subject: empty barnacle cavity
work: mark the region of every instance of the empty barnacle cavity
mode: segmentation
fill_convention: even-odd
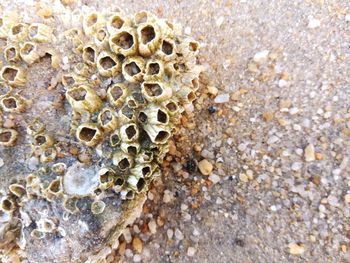
[[[122,66],[122,72],[125,79],[131,83],[136,83],[142,80],[145,63],[142,57],[128,57],[130,58],[126,59]]]
[[[107,47],[108,45],[109,34],[105,28],[101,28],[95,33],[94,38],[96,46],[100,49],[103,49]]]
[[[18,46],[14,45],[9,45],[5,48],[4,53],[4,55],[5,59],[9,62],[14,62],[19,60],[20,58],[19,54],[19,50]]]
[[[24,23],[16,23],[18,24],[14,24],[9,31],[8,37],[13,41],[22,41],[26,39],[28,32],[28,25]]]
[[[130,169],[130,173],[134,175],[135,177],[140,178],[140,177],[145,178],[149,178],[152,174],[152,166],[149,164],[138,164],[140,165],[136,165],[134,168]]]
[[[52,41],[53,30],[52,28],[44,24],[40,23],[33,23],[29,25],[28,31],[29,39],[35,42],[49,42],[51,39]]]
[[[15,205],[13,201],[7,198],[3,198],[1,201],[0,206],[1,210],[5,212],[11,212],[15,209]]]
[[[10,147],[15,145],[18,136],[18,132],[16,130],[12,129],[4,128],[0,128],[0,146]]]
[[[31,64],[33,63],[40,58],[39,52],[38,52],[36,44],[31,42],[27,42],[25,43],[24,43],[20,50],[20,55],[21,57],[26,63]]]
[[[120,63],[117,57],[113,54],[109,52],[104,51],[99,54],[97,58],[97,68],[100,75],[106,77],[113,77],[117,75],[117,74],[120,70]]]
[[[93,146],[100,142],[100,141],[102,138],[102,133],[100,129],[96,124],[92,123],[84,123],[79,126],[76,132],[76,136],[79,141],[84,144],[88,146]]]
[[[119,131],[117,130],[113,132],[110,136],[110,145],[113,147],[115,147],[119,145],[121,141],[119,133]]]
[[[160,124],[166,125],[169,121],[169,116],[166,110],[154,105],[153,107],[150,107],[144,111],[139,113],[139,121],[141,117],[141,122],[143,123]]]
[[[83,61],[88,64],[91,65],[95,65],[96,61],[97,51],[96,47],[92,45],[86,45],[88,46],[84,46],[83,51]]]
[[[127,56],[135,54],[137,50],[137,43],[135,31],[129,28],[118,32],[111,35],[109,40],[110,46],[111,49],[117,54],[121,54],[125,56]]]
[[[144,190],[146,185],[146,183],[145,179],[141,177],[137,177],[133,175],[132,175],[127,178],[128,186],[128,187],[134,191],[136,191],[138,193]]]
[[[117,152],[113,155],[113,159],[112,160],[114,165],[118,167],[119,169],[123,171],[129,169],[133,164],[133,160],[131,156],[123,152]]]
[[[99,183],[99,179],[98,174],[93,167],[84,165],[80,163],[76,162],[68,168],[66,173],[63,177],[63,189],[65,194],[71,195],[84,196],[92,194],[97,187]]]
[[[103,128],[103,130],[107,132],[112,131],[113,131],[117,128],[118,124],[118,120],[114,110],[110,108],[105,108],[99,113],[98,117],[98,121],[99,125]]]
[[[133,156],[137,155],[141,148],[140,144],[137,142],[122,142],[120,146],[121,150],[126,153]]]
[[[34,136],[34,146],[38,147],[42,149],[46,149],[54,144],[54,141],[52,137],[46,134],[38,134]]]
[[[17,66],[6,66],[2,68],[0,75],[1,79],[11,85],[16,86],[23,86],[26,82],[26,74],[24,69],[16,67]]]
[[[40,162],[45,163],[51,162],[55,160],[57,155],[57,151],[54,147],[50,147],[52,148],[45,149],[40,156]]]
[[[112,14],[108,20],[107,25],[107,30],[111,33],[115,32],[121,29],[123,28],[121,27],[129,26],[130,24],[130,23],[127,18],[128,17],[125,17],[120,14],[114,14],[113,16]]]
[[[147,100],[151,102],[158,102],[163,101],[169,99],[172,95],[172,89],[164,83],[162,82],[143,82],[142,85],[142,93],[143,95],[146,99]]]
[[[118,107],[122,105],[123,104],[128,93],[128,89],[126,85],[122,83],[116,83],[109,87],[107,91],[107,96],[110,104],[111,104],[116,107]]]
[[[104,16],[100,13],[96,12],[92,12],[84,16],[83,21],[83,27],[85,34],[89,35],[93,35],[99,28],[103,27],[103,26],[105,22]]]
[[[137,13],[134,16],[134,22],[136,25],[144,23],[147,23],[150,15],[148,12],[144,11],[141,11]]]
[[[25,111],[26,109],[26,104],[24,100],[18,95],[6,95],[0,99],[0,104],[2,108],[5,112],[11,112],[20,113]]]
[[[11,184],[9,187],[10,192],[17,197],[21,198],[23,196],[26,194],[26,190],[24,186],[20,184],[14,183],[15,184]]]
[[[106,205],[103,201],[99,200],[98,201],[94,201],[91,205],[91,212],[94,214],[99,214],[103,213],[103,212],[105,209]]]
[[[123,125],[120,129],[120,132],[121,140],[125,142],[131,142],[137,140],[139,135],[139,131],[137,125],[133,123]]]
[[[138,35],[139,49],[139,53],[143,56],[149,57],[150,56],[158,49],[160,42],[161,34],[159,29],[156,23],[146,23],[138,26],[137,31]]]
[[[169,61],[169,60],[173,59],[176,54],[174,53],[176,52],[175,49],[176,46],[174,41],[169,39],[163,39],[161,43],[161,45],[160,52],[158,53],[165,61]]]
[[[145,124],[144,129],[147,133],[153,143],[158,144],[163,144],[167,142],[171,135],[169,128],[167,126],[159,125],[146,125]]]
[[[80,85],[67,90],[66,95],[66,97],[68,101],[74,110],[78,112],[88,112],[92,113],[97,111],[102,106],[102,102],[95,90],[85,85]]]
[[[160,60],[149,60],[146,65],[144,79],[146,81],[161,81],[164,76],[164,66],[162,61]]]

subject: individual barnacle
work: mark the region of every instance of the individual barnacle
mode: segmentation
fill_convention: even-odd
[[[102,138],[102,132],[101,130],[96,124],[92,123],[84,123],[79,126],[76,132],[76,136],[79,141],[88,146],[93,146],[100,142],[100,141]]]
[[[136,120],[136,115],[134,110],[126,104],[120,109],[118,113],[119,119],[119,123],[123,123],[122,124],[126,123],[135,122]]]
[[[168,85],[163,82],[154,81],[152,82],[143,82],[142,85],[142,93],[146,100],[150,102],[159,102],[164,101],[168,99],[172,96],[172,88]]]
[[[20,51],[20,55],[21,57],[26,63],[31,64],[33,63],[40,58],[40,57],[37,46],[35,43],[31,42],[25,42],[21,48]]]
[[[26,108],[26,103],[24,99],[18,95],[6,95],[0,99],[0,104],[2,108],[5,112],[11,112],[20,113],[25,112]]]
[[[57,150],[53,147],[46,149],[41,153],[40,158],[40,162],[45,163],[54,161],[57,155]]]
[[[131,83],[136,83],[142,81],[144,72],[145,63],[143,58],[138,56],[133,56],[135,57],[128,57],[123,63],[122,68],[122,72],[125,79]]]
[[[104,16],[101,13],[97,12],[93,12],[86,14],[83,19],[83,29],[86,35],[92,35],[99,29],[104,26],[105,22]]]
[[[171,132],[167,126],[163,125],[152,125],[148,124],[143,127],[144,129],[147,133],[153,143],[158,144],[163,144],[167,142],[171,135]]]
[[[36,134],[33,139],[33,144],[35,147],[39,147],[41,149],[46,149],[54,144],[54,140],[53,140],[52,136],[50,136],[46,134]]]
[[[44,54],[43,56],[50,58],[51,63],[51,67],[55,69],[59,69],[60,67],[60,59],[61,59],[59,54],[53,49],[49,48],[45,48],[39,53]]]
[[[137,177],[133,175],[130,175],[127,180],[128,186],[131,190],[136,191],[138,193],[142,192],[144,189],[145,191],[146,181],[145,179],[141,177]]]
[[[166,39],[162,39],[161,42],[159,50],[157,51],[157,55],[164,61],[169,61],[173,60],[176,56],[176,45],[174,40],[167,38]]]
[[[92,113],[97,111],[102,105],[102,102],[95,90],[86,85],[79,85],[81,86],[76,86],[67,90],[66,95],[66,97],[68,101],[71,105],[73,109],[74,110],[80,113],[84,112],[88,112]]]
[[[27,127],[27,134],[33,136],[37,135],[35,134],[43,133],[43,132],[45,129],[45,125],[37,118],[36,117]]]
[[[144,110],[139,112],[139,117],[138,119],[143,123],[158,124],[163,125],[167,125],[169,121],[169,116],[166,110],[159,107],[155,105],[151,105],[151,106]]]
[[[33,229],[30,234],[31,237],[35,239],[38,239],[39,240],[44,238],[45,237],[45,233],[41,231],[40,231],[37,229]]]
[[[28,32],[29,39],[35,42],[48,42],[52,40],[53,36],[53,29],[50,27],[44,24],[40,23],[33,23],[29,25]]]
[[[112,15],[111,15],[108,20],[106,24],[107,29],[110,34],[112,34],[116,32],[122,30],[120,29],[128,27],[131,25],[130,20],[127,16],[125,16],[120,13],[116,13]]]
[[[97,31],[94,35],[94,41],[99,50],[102,50],[108,47],[109,45],[109,35],[108,31],[104,28],[101,28],[97,30]]]
[[[126,85],[122,83],[116,83],[109,87],[107,91],[107,96],[109,103],[116,107],[120,107],[124,102],[128,94],[128,89]]]
[[[47,218],[39,218],[41,219],[37,221],[37,230],[43,233],[52,233],[57,227],[55,223],[51,219]]]
[[[15,194],[15,196],[20,198],[26,194],[26,190],[24,186],[20,184],[14,183],[9,186],[9,190],[14,196]]]
[[[97,68],[100,75],[106,77],[115,77],[120,70],[121,67],[118,58],[113,54],[111,52],[103,51],[98,55],[97,60]]]
[[[62,179],[62,177],[58,177],[50,183],[46,190],[46,196],[48,199],[49,200],[53,200],[53,198],[57,197],[62,196],[63,192]]]
[[[76,197],[69,197],[65,199],[63,203],[63,206],[66,211],[72,214],[77,213],[79,210],[77,206],[78,198]]]
[[[97,49],[94,45],[89,44],[83,47],[83,51],[82,56],[84,63],[87,63],[89,65],[94,66],[96,65]]]
[[[113,186],[115,177],[115,172],[110,168],[103,168],[98,171],[99,181],[99,189],[104,190],[109,188]]]
[[[153,169],[151,164],[137,164],[139,165],[135,165],[135,167],[131,169],[130,168],[130,173],[136,177],[138,178],[140,177],[144,178],[148,178],[151,177],[153,170]]]
[[[140,24],[137,28],[138,43],[138,47],[139,53],[143,56],[148,57],[152,55],[158,48],[161,40],[161,33],[159,28],[157,24],[155,23],[149,22],[145,22],[147,23]]]
[[[139,130],[136,124],[134,123],[129,123],[122,126],[121,125],[120,132],[120,136],[122,141],[125,142],[132,142],[138,139],[139,135]]]
[[[7,83],[14,86],[23,86],[26,82],[26,73],[24,69],[23,68],[19,68],[15,66],[6,66],[2,68],[0,75],[1,79]]]
[[[123,171],[128,169],[133,166],[133,160],[131,156],[123,152],[117,152],[113,155],[113,159],[112,160],[114,165],[118,167],[119,169]]]
[[[71,87],[75,85],[85,84],[86,80],[83,76],[76,75],[78,74],[70,73],[70,74],[66,74],[62,75],[62,79],[61,80],[62,84],[67,87]]]
[[[4,13],[0,18],[0,37],[1,39],[5,39],[8,37],[8,33],[11,28],[16,21],[18,16],[18,15],[14,13],[6,15]]]
[[[192,103],[196,98],[196,96],[194,90],[189,87],[185,86],[183,86],[176,94],[179,99],[179,100],[185,104]]]
[[[67,165],[64,163],[55,163],[57,164],[53,164],[52,167],[52,171],[56,173],[61,175],[65,173],[67,168]]]
[[[81,77],[82,77],[82,79],[89,76],[90,72],[90,68],[89,65],[88,65],[84,63],[77,63],[74,67],[74,72]],[[76,82],[73,80],[72,80],[72,81]]]
[[[139,143],[137,142],[127,142],[129,143],[123,142],[120,146],[121,150],[126,153],[135,156],[140,151],[141,147]]]
[[[165,108],[166,108],[169,115],[171,116],[175,116],[179,114],[180,113],[180,109],[178,103],[174,100],[170,100],[163,102],[164,109]]]
[[[9,62],[15,62],[19,60],[20,58],[19,51],[19,47],[16,45],[11,44],[7,46],[4,51],[4,55],[5,59]]]
[[[113,189],[115,192],[119,192],[123,187],[125,183],[125,181],[123,177],[121,176],[116,176],[114,182]]]
[[[15,208],[15,204],[11,199],[7,198],[3,198],[1,201],[0,205],[0,209],[5,212],[13,212],[13,211]]]
[[[126,28],[122,30],[112,34],[111,35],[109,39],[109,42],[111,50],[115,52],[116,54],[120,54],[124,56],[128,56],[133,55],[137,52],[137,45],[138,45],[136,36],[136,32],[131,28]]]
[[[154,22],[155,20],[154,16],[148,12],[143,10],[135,14],[133,18],[133,21],[135,25],[143,24],[149,22]]]
[[[8,36],[8,37],[10,40],[20,42],[26,39],[28,34],[28,25],[24,23],[17,23],[13,25],[9,31]]]
[[[10,147],[15,145],[18,136],[18,132],[16,130],[12,129],[4,128],[0,128],[0,146]]]
[[[105,108],[99,113],[98,118],[98,122],[99,124],[103,129],[106,132],[114,131],[116,129],[118,124],[118,120],[114,110],[110,108]]]
[[[147,81],[162,81],[164,76],[164,65],[162,61],[160,60],[148,60],[145,69],[144,80]]]
[[[141,150],[139,154],[136,157],[135,161],[138,163],[142,164],[151,163],[153,159],[153,153],[149,151]]]
[[[106,205],[103,201],[99,200],[95,201],[91,204],[91,212],[94,214],[99,214],[103,213],[103,212],[105,209]]]
[[[110,135],[110,146],[115,147],[119,145],[121,141],[120,137],[119,132],[120,131],[116,130]]]
[[[185,56],[190,56],[194,57],[198,55],[199,50],[199,46],[200,46],[198,42],[191,39],[185,39],[180,45],[179,51]]]

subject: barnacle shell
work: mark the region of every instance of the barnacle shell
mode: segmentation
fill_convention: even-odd
[[[196,99],[201,68],[196,65],[199,43],[182,35],[177,26],[146,11],[130,15],[120,11],[103,13],[95,11],[80,14],[56,12],[55,19],[48,19],[43,23],[32,23],[28,16],[25,24],[18,15],[3,14],[0,18],[0,37],[3,42],[3,54],[0,59],[0,155],[4,162],[1,172],[7,175],[0,191],[0,262],[8,262],[7,254],[25,255],[28,262],[102,262],[111,249],[116,247],[118,238],[124,228],[141,213],[149,185],[161,173],[160,166],[169,150],[169,139],[177,129],[181,115],[185,108]],[[3,128],[6,119],[7,124],[14,128]],[[62,23],[60,27],[53,27],[55,22]]]

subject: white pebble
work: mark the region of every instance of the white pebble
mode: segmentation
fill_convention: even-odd
[[[189,247],[187,251],[187,256],[191,257],[195,255],[196,251],[197,250],[193,247]]]
[[[132,239],[131,233],[129,228],[127,228],[123,230],[123,235],[126,242],[129,243],[133,240]]]
[[[173,230],[169,228],[167,231],[167,236],[169,240],[171,240],[174,234],[174,231]]]
[[[294,115],[298,113],[299,111],[299,109],[295,107],[294,107],[290,109],[289,112],[291,115]]]
[[[157,225],[154,219],[152,219],[148,224],[149,229],[152,234],[155,234],[157,231]]]
[[[294,162],[291,167],[292,170],[295,171],[299,171],[302,167],[302,163],[298,162]]]
[[[2,158],[0,158],[0,169],[4,164],[4,162]]]
[[[221,94],[215,97],[214,102],[217,103],[225,103],[229,102],[230,97],[229,94],[225,93],[226,94]]]
[[[338,205],[338,201],[337,197],[336,197],[332,195],[330,195],[329,197],[328,195],[327,201],[328,199],[328,203],[332,206],[336,206]]]
[[[320,27],[321,23],[321,21],[317,19],[313,18],[312,17],[309,21],[308,26],[308,28],[312,29]]]
[[[168,190],[165,190],[164,192],[163,201],[164,203],[168,203],[171,202],[171,201],[173,197],[172,193]]]
[[[283,79],[280,79],[278,83],[278,86],[281,88],[288,87],[289,86],[289,82]]]
[[[191,28],[189,27],[185,27],[184,32],[185,34],[190,35],[191,33]]]
[[[209,180],[213,182],[213,184],[219,183],[218,182],[222,179],[217,175],[212,173],[209,177]]]
[[[175,236],[177,240],[182,240],[184,237],[183,233],[178,229],[176,229],[175,232]]]
[[[224,17],[223,16],[219,17],[216,21],[217,28],[218,27],[219,27],[223,24],[224,20]]]
[[[269,53],[269,51],[267,50],[263,50],[265,51],[261,51],[255,54],[253,58],[254,62],[261,64],[262,63],[266,61],[268,57]]]
[[[276,136],[274,135],[272,136],[268,139],[267,144],[271,145],[272,144],[277,143],[275,142],[279,141],[279,138]]]
[[[133,261],[136,262],[141,262],[141,256],[139,254],[135,254],[133,258]]]
[[[129,258],[133,257],[133,253],[131,249],[126,249],[125,252],[125,256]]]
[[[350,22],[350,14],[347,14],[345,17],[345,21],[348,22]]]

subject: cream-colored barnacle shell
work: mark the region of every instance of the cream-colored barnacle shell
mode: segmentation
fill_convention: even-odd
[[[51,66],[55,69],[59,69],[60,67],[60,62],[61,58],[58,52],[51,48],[45,48],[44,50],[43,48],[43,53],[50,56],[51,64]]]
[[[79,210],[77,206],[78,198],[73,196],[74,197],[69,197],[64,199],[63,206],[66,211],[72,214],[79,212]]]
[[[91,207],[91,212],[94,214],[99,214],[103,213],[104,209],[105,209],[106,205],[103,201],[99,200],[92,202]]]
[[[81,124],[77,129],[76,134],[77,139],[82,143],[88,146],[93,146],[100,142],[103,136],[102,132],[98,125],[97,125],[93,123],[83,123],[85,124]]]
[[[151,163],[153,159],[153,152],[149,151],[141,150],[139,154],[137,155],[135,160],[137,164],[138,163],[142,164]]]
[[[146,23],[140,24],[137,28],[138,43],[138,47],[139,53],[143,56],[149,57],[150,56],[157,50],[160,44],[161,40],[161,33],[159,27],[156,23],[148,22]]]
[[[47,200],[52,200],[56,197],[60,197],[63,196],[63,192],[62,177],[60,176],[55,179],[56,180],[51,181],[51,182],[46,190],[46,197],[49,199]]]
[[[4,55],[5,59],[9,62],[15,62],[19,60],[20,58],[19,47],[16,45],[11,44],[7,46],[4,51]]]
[[[21,57],[26,63],[31,64],[33,63],[40,58],[40,57],[38,49],[37,44],[36,44],[32,42],[25,42],[20,49],[20,55]]]
[[[168,126],[162,125],[156,125],[148,124],[143,126],[144,129],[150,138],[153,143],[158,144],[163,144],[167,142],[171,135],[171,132]]]
[[[24,23],[16,23],[14,24],[13,24],[9,31],[8,36],[8,37],[11,41],[15,41],[20,42],[26,40],[26,39],[28,35],[28,25]]]
[[[124,171],[132,167],[134,163],[134,161],[132,157],[128,154],[125,153],[121,151],[119,152],[114,153],[112,160],[113,164],[114,165],[120,169],[120,170]]]
[[[43,151],[40,156],[40,162],[45,163],[51,162],[55,160],[57,155],[57,151],[55,147],[52,147],[48,148],[44,150]]]
[[[0,146],[10,147],[15,145],[18,136],[18,132],[16,130],[12,129],[0,128]]]
[[[157,51],[157,55],[161,60],[166,61],[171,61],[175,59],[176,57],[176,45],[175,41],[169,38],[164,38],[166,39],[162,39],[161,42],[159,50]]]
[[[168,114],[173,117],[174,116],[178,116],[180,112],[181,113],[179,105],[177,101],[173,99],[172,99],[165,101],[162,103],[163,107],[167,109]]]
[[[121,125],[120,132],[120,136],[122,141],[125,142],[132,142],[137,140],[139,136],[139,130],[136,124],[134,123],[129,123],[122,126]]]
[[[73,73],[68,73],[70,74],[66,74],[62,75],[61,81],[64,86],[67,87],[71,87],[73,86],[82,84],[87,82],[86,78]]]
[[[103,51],[98,55],[97,60],[97,68],[100,75],[106,77],[114,77],[116,76],[119,71],[120,73],[121,64],[116,55],[112,53],[107,51]]]
[[[136,164],[134,168],[130,169],[130,173],[136,177],[138,178],[142,177],[143,178],[147,178],[151,177],[151,176],[153,172],[153,168],[151,164]]]
[[[52,165],[52,170],[53,172],[61,175],[65,173],[67,168],[67,165],[65,163],[61,162],[60,163],[56,163]]]
[[[119,123],[123,124],[132,122],[136,122],[136,114],[134,110],[134,109],[131,108],[126,104],[118,111]]]
[[[132,83],[137,83],[143,80],[144,70],[145,66],[145,62],[143,58],[139,56],[135,56],[133,57],[128,57],[123,63],[122,67],[122,71],[124,78],[128,81]]]
[[[115,147],[119,145],[121,141],[119,133],[119,130],[115,130],[110,136],[110,140],[109,142],[111,146],[111,147]]]
[[[88,65],[84,63],[77,63],[74,67],[74,69],[73,69],[75,73],[82,77],[87,78],[89,77],[90,73],[90,69],[89,65]],[[73,81],[75,82],[74,79]],[[83,82],[82,80],[81,82]]]
[[[109,42],[109,43],[111,50],[117,54],[120,54],[124,56],[128,56],[133,55],[137,52],[138,48],[138,46],[136,34],[135,30],[132,28],[125,28],[121,30],[110,35]]]
[[[1,71],[0,76],[1,79],[10,85],[15,86],[24,86],[26,82],[26,73],[25,69],[12,65],[7,65],[9,66],[4,66]]]
[[[118,120],[114,110],[110,108],[105,108],[103,109],[102,109],[98,116],[98,122],[99,124],[103,129],[106,132],[114,131],[117,128],[118,124]]]
[[[157,22],[159,25],[161,32],[163,38],[169,38],[174,39],[176,34],[175,29],[175,25],[172,23],[165,19],[157,19]]]
[[[37,226],[37,230],[43,233],[52,233],[57,227],[55,223],[51,219],[47,218],[41,218],[36,222]]]
[[[99,181],[99,189],[104,190],[105,190],[113,186],[115,177],[116,175],[114,171],[110,168],[103,168],[98,171]]]
[[[83,16],[83,29],[86,35],[93,35],[98,29],[102,28],[105,24],[105,19],[103,15],[101,13],[93,11]]]
[[[194,57],[198,55],[200,46],[199,42],[196,41],[188,38],[184,39],[178,47],[179,47],[178,50],[182,55],[188,59],[192,57]]]
[[[28,32],[29,38],[31,41],[38,42],[48,42],[52,40],[53,36],[53,30],[51,27],[41,23],[33,23],[29,25]]]
[[[131,142],[125,143],[127,142],[122,142],[120,146],[121,150],[126,153],[134,156],[138,154],[141,148],[140,143],[138,142]]]
[[[94,41],[99,50],[104,50],[108,48],[109,46],[109,35],[108,31],[104,28],[99,28],[94,35]]]
[[[31,121],[27,127],[26,131],[28,135],[35,136],[36,134],[43,133],[45,129],[45,125],[37,118],[32,121]]]
[[[10,13],[12,14],[5,15],[3,14],[0,18],[0,37],[1,39],[5,39],[8,37],[8,33],[12,26],[15,24],[19,17],[17,13]]]
[[[142,192],[144,189],[145,191],[146,181],[145,179],[141,177],[137,177],[133,175],[132,175],[127,178],[128,187],[134,191],[138,193]]]
[[[93,113],[100,109],[102,105],[102,102],[100,98],[97,94],[95,90],[86,85],[80,85],[67,90],[66,95],[66,97],[68,101],[74,110],[80,113],[85,112]]]
[[[172,89],[169,85],[164,82],[154,81],[146,81],[142,83],[142,93],[146,100],[150,102],[159,102],[164,101],[172,97]]]
[[[37,134],[34,136],[34,140],[33,143],[35,147],[38,147],[42,149],[47,149],[53,145],[54,144],[54,140],[53,137],[47,134],[41,133],[42,134]]]
[[[152,104],[149,107],[139,113],[139,119],[142,123],[146,123],[163,125],[167,125],[169,122],[169,116],[166,110],[156,105]]]
[[[107,97],[110,104],[116,107],[120,107],[124,103],[126,98],[128,94],[128,86],[122,83],[116,83],[109,87],[107,91]]]
[[[26,190],[24,186],[20,184],[16,183],[14,183],[9,186],[9,188],[10,192],[17,197],[20,198],[26,194]]]
[[[0,207],[1,211],[8,212],[13,212],[15,209],[15,205],[14,201],[6,197],[5,197],[1,200]]]
[[[26,111],[26,101],[19,95],[11,95],[10,94],[3,96],[0,100],[0,104],[2,108],[5,112],[8,112],[21,113]]]
[[[187,104],[188,103],[192,103],[196,98],[196,97],[195,93],[193,89],[187,86],[184,86],[180,88],[180,89],[176,94],[176,95],[180,102]]]
[[[84,63],[86,63],[91,66],[95,66],[96,64],[97,50],[96,46],[92,44],[88,44],[83,47],[83,53],[82,55]]]
[[[149,60],[146,65],[144,77],[145,82],[146,81],[162,81],[164,77],[164,65],[162,61],[160,60]]]
[[[110,34],[112,34],[116,32],[122,30],[120,29],[126,28],[131,26],[131,22],[128,16],[124,15],[121,13],[115,13],[109,17],[107,22],[106,25],[107,29]]]
[[[123,187],[125,183],[125,181],[123,177],[119,175],[120,176],[116,176],[114,182],[113,190],[116,192],[119,192]]]
[[[144,10],[143,10],[136,13],[135,14],[133,18],[133,23],[136,25],[144,24],[148,22],[155,22],[157,20],[154,15]]]

